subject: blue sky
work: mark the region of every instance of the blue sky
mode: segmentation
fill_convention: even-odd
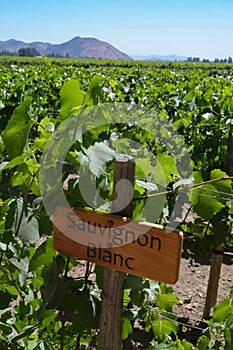
[[[223,57],[233,56],[233,0],[118,0],[38,0],[0,0],[0,41],[7,40],[12,38],[28,42],[37,41],[44,41],[54,43],[59,43],[67,41],[78,35],[82,37],[93,37],[108,42],[127,54],[139,54],[143,55],[154,54],[174,54],[207,58]]]

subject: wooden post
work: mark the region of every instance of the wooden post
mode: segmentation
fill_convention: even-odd
[[[125,273],[107,268],[104,268],[104,275],[102,295],[102,300],[100,320],[99,350],[120,350],[122,346],[121,336],[122,332],[122,317],[123,289],[123,285],[125,277]],[[135,171],[135,163],[132,157],[124,155],[118,155],[114,164],[114,178],[113,199],[112,212],[121,216],[132,217],[133,207],[133,194]]]
[[[209,319],[210,315],[210,309],[216,305],[218,289],[219,280],[221,272],[223,247],[219,246],[216,246],[212,255],[211,265],[210,269],[208,285],[207,290],[206,298],[203,316],[204,319]]]

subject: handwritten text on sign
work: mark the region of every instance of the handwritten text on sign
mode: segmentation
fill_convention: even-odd
[[[54,214],[54,246],[56,250],[65,254],[85,260],[94,262],[97,264],[128,273],[152,279],[158,281],[170,284],[175,284],[178,278],[180,261],[182,244],[182,234],[179,230],[167,231],[161,226],[146,222],[140,222],[122,218],[113,215],[101,214],[80,209],[69,209],[64,207],[56,206]]]

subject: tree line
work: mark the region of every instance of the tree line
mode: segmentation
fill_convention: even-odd
[[[0,52],[0,56],[12,56],[29,57],[36,57],[41,56],[40,52],[39,52],[34,48],[27,47],[25,48],[21,48],[17,51],[19,52],[11,52],[7,50],[3,50]],[[51,57],[55,57],[60,58],[69,57],[69,55],[67,52],[66,56],[64,56],[58,53],[53,52],[51,53],[46,55],[46,56]]]
[[[231,63],[229,64],[233,63],[233,61],[232,57],[229,56],[228,58],[216,58],[214,59],[214,63]],[[211,62],[209,59],[203,58],[201,61],[200,57],[188,57],[187,60],[189,62],[204,62],[206,63]]]

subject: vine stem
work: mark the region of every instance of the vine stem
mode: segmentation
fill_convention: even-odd
[[[76,340],[76,350],[80,350],[80,333],[78,333]]]
[[[19,236],[18,235],[22,221],[24,212],[24,205],[23,203],[22,208],[19,218],[16,229],[15,236]]]
[[[56,137],[53,137],[55,136],[48,131],[46,129],[42,124],[31,117],[30,118],[32,122],[33,122],[40,127],[42,128],[40,129],[42,129],[52,137],[54,141],[56,141]]]
[[[88,283],[89,272],[90,266],[90,262],[88,262],[86,263],[85,278],[85,286],[87,289]]]
[[[70,257],[68,255],[67,259],[66,264],[64,275],[66,277],[67,277],[69,266],[70,261]]]
[[[187,211],[185,216],[183,220],[183,223],[185,223],[188,216],[191,211],[192,207],[192,204]]]
[[[63,350],[64,349],[64,345],[65,331],[65,313],[66,312],[62,311],[62,320],[61,335],[60,346],[60,350]]]

